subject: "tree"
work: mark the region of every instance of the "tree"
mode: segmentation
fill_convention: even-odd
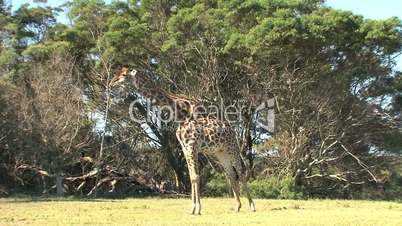
[[[163,57],[157,58],[161,69],[177,83],[178,90],[184,90],[197,96],[209,95],[225,99],[227,103],[239,99],[258,102],[258,96],[275,97],[278,116],[276,133],[273,139],[278,141],[272,148],[277,149],[281,157],[286,156],[287,161],[281,161],[280,171],[286,170],[287,174],[299,177],[302,171],[302,181],[316,177],[316,172],[308,167],[317,167],[321,177],[343,183],[345,190],[352,184],[360,184],[369,181],[386,181],[378,178],[373,171],[379,172],[384,163],[372,160],[388,152],[386,140],[381,138],[398,132],[391,117],[386,117],[388,112],[384,105],[373,102],[373,95],[368,93],[368,89],[379,82],[387,79],[391,81],[398,78],[392,71],[395,57],[401,50],[401,41],[400,22],[396,17],[381,21],[365,20],[361,17],[345,11],[335,10],[322,6],[322,1],[301,2],[297,1],[241,2],[226,2],[215,1],[188,4],[178,9],[179,3],[167,8],[166,16],[171,16],[165,26],[168,34],[161,47]],[[338,153],[325,159],[317,158],[324,149]],[[386,95],[377,94],[376,98],[384,99]],[[346,160],[345,164],[338,165],[339,159]],[[176,12],[169,12],[173,7]],[[307,169],[300,166],[307,164]],[[349,160],[342,159],[347,155]]]

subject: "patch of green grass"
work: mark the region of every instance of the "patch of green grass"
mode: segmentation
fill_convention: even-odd
[[[233,212],[233,200],[228,198],[202,198],[202,216],[193,216],[189,214],[191,203],[190,199],[136,198],[118,200],[98,199],[87,200],[67,199],[51,199],[9,198],[0,200],[0,225],[402,225],[402,203],[379,201],[318,200],[267,200],[255,199],[257,212],[249,212],[246,200],[242,200],[244,206],[238,214]]]

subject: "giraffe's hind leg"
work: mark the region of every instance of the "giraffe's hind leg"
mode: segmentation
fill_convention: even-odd
[[[253,201],[251,197],[251,195],[247,185],[247,180],[245,177],[245,180],[242,180],[243,189],[247,196],[247,197],[249,204],[250,210],[254,212],[256,211],[254,202]]]
[[[226,170],[230,183],[233,193],[235,201],[235,212],[237,212],[239,211],[241,207],[240,194],[240,188],[239,179],[237,174],[235,170],[231,165],[230,167],[231,169]]]
[[[241,207],[240,194],[240,189],[239,178],[233,165],[232,166],[231,156],[230,154],[224,151],[220,151],[215,154],[216,157],[220,163],[223,167],[226,175],[229,181],[231,189],[232,189],[234,197],[235,205],[234,210],[235,208],[235,212],[239,211]]]
[[[234,167],[239,177],[240,182],[241,180],[243,190],[246,194],[249,204],[250,210],[254,212],[256,211],[255,209],[255,205],[251,197],[251,195],[247,185],[248,176],[247,175],[247,169],[243,161],[240,157],[240,155],[234,159],[236,159],[234,166],[235,164],[235,167]]]

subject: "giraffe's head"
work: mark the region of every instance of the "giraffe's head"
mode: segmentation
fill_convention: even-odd
[[[131,71],[128,70],[130,69],[126,66],[123,66],[114,76],[110,82],[109,84],[111,88],[112,87],[113,87],[124,82],[135,82],[136,78],[137,71],[134,69]]]

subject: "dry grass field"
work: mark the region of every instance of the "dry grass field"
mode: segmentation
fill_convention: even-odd
[[[324,200],[255,200],[258,212],[251,212],[245,207],[238,213],[233,212],[232,208],[233,201],[229,198],[206,198],[202,199],[203,208],[201,216],[193,216],[189,214],[190,200],[182,198],[178,199],[170,198],[134,198],[114,200],[104,199],[79,200],[75,199],[53,199],[7,198],[0,200],[0,225],[338,225],[402,225],[402,203],[398,202],[372,201]],[[247,200],[242,200],[244,205]]]

